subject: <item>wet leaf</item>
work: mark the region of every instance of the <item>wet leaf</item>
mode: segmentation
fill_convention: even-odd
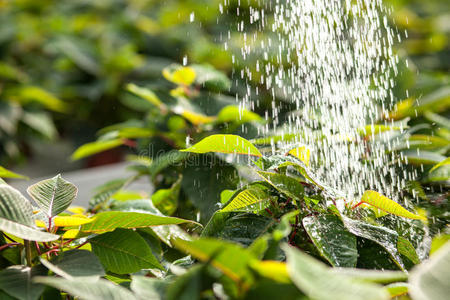
[[[235,135],[226,134],[222,135],[218,134],[216,135],[212,135],[202,140],[196,144],[186,149],[180,151],[186,152],[201,153],[215,152],[219,153],[248,155],[261,157],[262,155],[260,152],[255,146],[245,139],[239,136]]]
[[[345,228],[341,220],[337,216],[331,215],[320,215],[318,216],[312,216],[303,218],[302,222],[305,229],[311,239],[322,256],[326,258],[332,266],[339,267],[355,267],[357,262],[358,252],[357,253],[356,237]]]

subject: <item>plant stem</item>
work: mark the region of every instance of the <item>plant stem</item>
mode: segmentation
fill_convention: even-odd
[[[27,264],[30,268],[32,265],[32,259],[31,244],[29,240],[24,240],[25,251],[26,255]]]

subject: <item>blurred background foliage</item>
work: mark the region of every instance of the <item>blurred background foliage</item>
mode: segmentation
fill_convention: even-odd
[[[94,140],[99,129],[109,125],[135,119],[142,119],[142,112],[146,107],[136,107],[136,101],[125,86],[129,83],[147,87],[159,95],[167,95],[174,86],[161,76],[162,70],[173,63],[201,64],[222,72],[232,80],[229,88],[203,87],[204,93],[200,93],[197,98],[223,100],[230,105],[237,95],[244,95],[247,81],[258,87],[257,76],[242,80],[238,75],[243,70],[254,72],[251,60],[239,61],[239,53],[244,42],[238,25],[244,22],[246,32],[250,34],[260,29],[248,21],[249,9],[267,5],[264,1],[250,0],[246,1],[230,0],[225,8],[222,0],[105,0],[101,1],[71,0],[58,1],[0,0],[0,164],[8,167],[33,156],[41,144],[48,145],[48,141],[66,141],[69,154],[79,145]],[[413,133],[427,136],[422,144],[430,144],[429,136],[435,136],[448,141],[450,136],[449,117],[450,88],[449,82],[450,47],[448,42],[450,29],[449,8],[445,1],[385,0],[392,8],[391,22],[397,26],[401,35],[409,34],[395,47],[400,58],[398,77],[394,78],[396,82],[395,95],[399,102],[397,109],[390,117],[396,120],[408,118],[408,125],[414,129]],[[254,110],[262,116],[271,105],[272,95],[261,87],[258,104]],[[113,153],[111,157],[84,163],[90,166],[118,160],[121,154]],[[438,150],[433,162],[447,155],[448,143],[444,143]],[[228,49],[223,48],[226,40]]]

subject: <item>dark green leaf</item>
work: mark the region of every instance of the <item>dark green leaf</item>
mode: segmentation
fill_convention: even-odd
[[[336,215],[321,215],[317,216],[312,216],[303,218],[302,222],[306,231],[321,254],[324,257],[329,261],[331,265],[338,267],[355,267],[357,262],[358,253],[357,252],[356,237],[346,230],[341,220]]]
[[[119,274],[123,274],[135,272],[147,268],[163,268],[153,255],[150,248],[143,238],[137,233],[133,231],[122,229],[116,229],[115,231],[103,234],[90,239],[89,240],[93,250],[100,260],[105,268],[110,271]]]

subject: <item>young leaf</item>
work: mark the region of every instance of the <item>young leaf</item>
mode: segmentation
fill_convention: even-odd
[[[175,84],[188,86],[192,84],[195,80],[196,76],[196,73],[194,69],[190,67],[184,67],[180,66],[178,67],[174,66],[170,66],[164,69],[163,70],[163,75],[165,79]]]
[[[68,279],[56,277],[40,277],[42,276],[34,278],[33,282],[47,285],[60,290],[64,291],[80,300],[90,300],[94,299],[99,300],[137,300],[133,293],[120,285],[116,285],[109,281],[104,279],[92,280],[92,278],[80,278]]]
[[[115,230],[117,228],[124,228],[128,229],[141,228],[162,225],[180,224],[189,222],[197,224],[196,222],[179,218],[147,213],[114,211],[107,211],[96,214],[94,221],[90,223],[86,224],[81,227],[81,232],[102,233]]]
[[[223,135],[212,135],[205,138],[196,144],[186,149],[179,151],[188,152],[198,153],[219,152],[217,153],[236,154],[249,155],[254,156],[261,157],[262,155],[258,149],[249,141],[239,136],[227,134]]]
[[[55,216],[67,209],[75,198],[78,190],[76,186],[62,178],[60,174],[52,178],[44,180],[30,186],[27,190],[28,194],[32,197],[44,213],[51,217]]]
[[[107,150],[115,148],[122,145],[123,143],[123,139],[114,139],[110,140],[100,140],[93,142],[85,144],[80,147],[72,154],[71,159],[74,160],[78,160]]]
[[[409,283],[399,282],[397,283],[392,283],[386,286],[385,287],[385,288],[389,293],[392,299],[396,298],[397,300],[397,297],[407,294],[409,290]]]
[[[74,216],[58,216],[54,217],[52,221],[54,226],[58,227],[62,227],[77,226],[90,223],[94,221],[94,218],[88,218],[82,215],[80,216],[72,215]]]
[[[54,257],[52,260],[48,261],[41,258],[40,260],[43,265],[56,274],[67,279],[72,279],[75,277],[100,277],[105,275],[105,272],[99,260],[92,252],[85,250],[79,250],[75,249],[73,250],[65,251],[62,255]]]
[[[7,169],[1,166],[0,167],[0,178],[11,178],[24,179],[28,179],[28,177],[18,174]]]
[[[363,196],[362,196],[360,204],[365,203],[373,206],[385,212],[396,215],[402,217],[421,220],[426,220],[426,218],[412,213],[405,209],[401,205],[394,201],[382,195],[375,191],[368,190],[364,192]]]
[[[230,122],[245,123],[253,121],[260,121],[263,119],[259,115],[251,111],[245,109],[241,109],[238,107],[234,105],[229,105],[222,108],[217,117],[217,121],[220,122]]]
[[[356,267],[357,259],[358,255],[356,241],[356,237],[346,230],[340,219],[334,215],[321,215],[319,216],[312,216],[303,218],[302,223],[307,233],[320,253],[335,267]]]
[[[447,157],[447,158],[443,160],[434,166],[432,168],[429,172],[430,173],[443,166],[448,165],[450,164],[450,157]]]
[[[247,188],[240,192],[231,199],[221,210],[221,212],[228,212],[241,209],[246,207],[269,199],[269,194],[264,190],[256,185],[251,185]]]
[[[0,271],[0,289],[20,300],[33,300],[38,299],[44,290],[44,286],[40,284],[32,283],[33,276],[46,275],[46,269],[41,266],[37,266],[32,268],[23,266],[12,266],[7,268]]]
[[[165,106],[154,92],[148,89],[140,87],[134,84],[128,84],[126,87],[127,90],[132,93],[136,95],[158,107]]]
[[[309,297],[314,299],[329,300],[345,300],[349,299],[356,300],[385,300],[389,299],[389,295],[382,287],[375,284],[363,282],[343,276],[338,275],[334,273],[322,263],[292,247],[285,246],[284,249],[286,253],[288,270],[291,278],[295,285]]]
[[[311,150],[306,147],[302,146],[303,147],[298,147],[289,151],[288,154],[289,154],[297,158],[301,161],[307,166],[309,165],[310,154]]]
[[[95,207],[104,203],[111,198],[112,194],[113,195],[122,189],[134,180],[134,177],[131,178],[117,179],[109,181],[102,185],[96,188],[95,192],[96,192],[94,196],[90,199],[89,203],[90,207]]]
[[[117,229],[115,231],[103,234],[89,239],[93,251],[98,257],[106,269],[117,274],[124,274],[136,272],[142,269],[155,268],[163,269],[159,262],[152,253],[150,248],[146,241],[137,233],[131,230]]]

